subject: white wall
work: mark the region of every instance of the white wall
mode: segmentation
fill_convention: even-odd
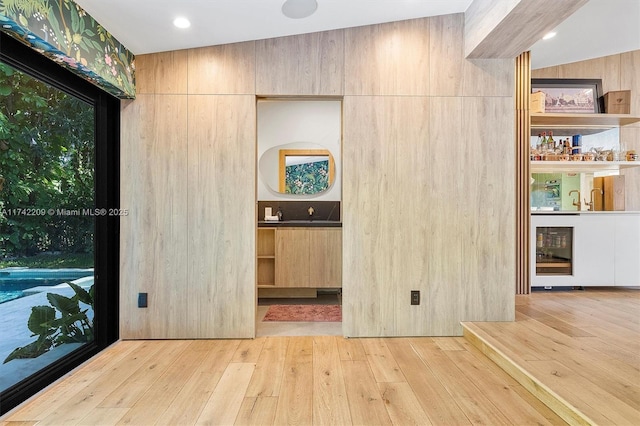
[[[322,201],[341,201],[341,114],[341,100],[284,100],[259,100],[257,107],[257,131],[258,147],[257,151],[258,165],[258,200],[298,200],[311,198]],[[268,150],[279,145],[290,144],[287,148],[302,148],[309,143],[317,144],[329,150],[333,156],[335,163],[335,182],[329,190],[320,194],[312,196],[281,194],[270,188],[278,188],[278,154],[276,150],[266,154],[271,156],[269,160],[261,158]],[[268,173],[264,167],[259,167],[262,161],[273,161],[273,166]]]

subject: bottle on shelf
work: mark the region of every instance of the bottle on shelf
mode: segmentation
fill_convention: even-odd
[[[555,151],[556,147],[556,143],[554,139],[553,138],[553,132],[551,131],[549,131],[547,139],[547,149],[550,151]]]
[[[542,133],[538,133],[538,136],[535,148],[538,151],[540,151],[542,147]]]

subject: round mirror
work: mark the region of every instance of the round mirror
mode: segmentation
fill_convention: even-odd
[[[259,160],[259,170],[263,180],[272,191],[284,194],[299,195],[310,195],[322,193],[330,189],[335,179],[335,166],[334,159],[330,151],[318,144],[303,142],[297,142],[273,147],[264,152]]]

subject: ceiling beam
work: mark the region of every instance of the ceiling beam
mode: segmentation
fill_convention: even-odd
[[[467,59],[514,58],[526,51],[545,34],[553,29],[590,0],[474,0],[465,13],[465,55]]]

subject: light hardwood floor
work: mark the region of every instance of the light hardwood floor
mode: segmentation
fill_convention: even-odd
[[[242,425],[263,424],[333,425],[418,424],[458,425],[463,424],[563,424],[562,420],[492,362],[462,338],[444,338],[346,339],[335,336],[310,337],[268,337],[249,340],[141,341],[120,341],[73,373],[5,417],[3,425],[68,425],[123,424],[146,425],[158,424],[179,425],[203,424]]]
[[[474,338],[393,338],[347,339],[337,336],[272,336],[252,340],[120,341],[0,420],[1,425],[185,424],[271,424],[328,425],[419,424],[454,425],[467,424],[508,425],[566,424],[562,419],[473,345]],[[561,401],[570,404],[574,416],[567,419],[572,424],[639,424],[640,318],[640,290],[590,289],[585,291],[538,293],[517,297],[517,321],[513,323],[471,323],[465,325],[494,338],[492,344],[522,363],[516,367],[505,366],[508,371],[529,369],[539,375],[539,382],[524,382],[526,387],[533,387],[561,395]],[[563,414],[556,400],[546,402]]]
[[[640,425],[640,290],[619,288],[588,288],[584,291],[556,292],[536,292],[530,296],[516,296],[516,322],[504,323],[477,323],[465,324],[465,335],[520,382],[569,422],[575,424],[619,425]]]

